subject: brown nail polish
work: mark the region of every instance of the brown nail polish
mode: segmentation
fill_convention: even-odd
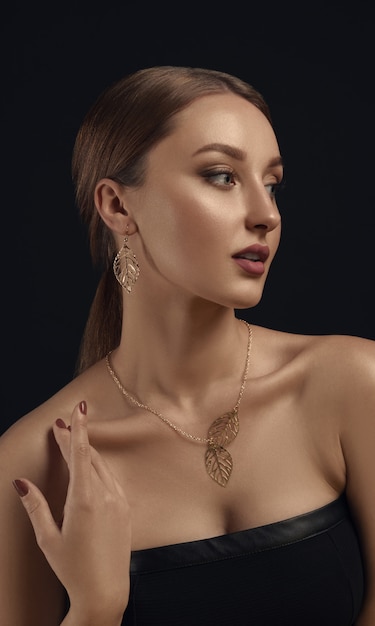
[[[87,406],[85,401],[81,401],[79,405],[79,406],[81,413],[86,414],[87,412]]]
[[[59,428],[66,429],[66,425],[64,421],[60,418],[58,418],[55,423],[56,423],[56,424]]]
[[[20,497],[23,497],[27,495],[29,491],[28,486],[21,480],[17,479],[13,481],[13,485],[17,492]]]

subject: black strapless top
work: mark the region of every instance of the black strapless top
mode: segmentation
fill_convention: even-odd
[[[360,611],[363,595],[363,572],[361,555],[357,538],[344,495],[319,509],[289,519],[255,528],[201,540],[136,551],[132,551],[130,599],[121,626],[347,626],[353,625]]]

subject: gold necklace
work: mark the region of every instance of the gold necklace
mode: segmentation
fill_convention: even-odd
[[[244,320],[240,320],[248,327],[248,338],[247,353],[245,367],[241,385],[237,401],[233,409],[227,412],[216,419],[214,421],[208,429],[207,438],[199,437],[188,433],[179,427],[155,409],[147,405],[142,403],[125,388],[120,381],[116,373],[111,366],[109,358],[111,351],[106,355],[105,360],[107,368],[113,380],[124,396],[137,407],[148,411],[155,415],[181,436],[191,441],[207,445],[205,457],[205,463],[206,469],[210,477],[220,485],[225,487],[230,477],[233,466],[233,462],[230,454],[224,447],[235,439],[239,431],[239,423],[238,412],[247,381],[252,341],[252,331],[251,326]]]

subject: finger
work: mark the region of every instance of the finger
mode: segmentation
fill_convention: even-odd
[[[53,517],[48,504],[44,496],[38,488],[32,483],[26,479],[16,479],[13,484],[27,513],[32,524],[38,545],[43,549],[45,545],[59,534],[59,530]]]
[[[90,489],[91,485],[91,475],[92,471],[91,454],[91,449],[88,437],[87,426],[87,410],[85,402],[81,402],[73,411],[71,420],[70,453],[69,457],[70,477],[69,489],[77,495],[86,495]]]
[[[54,424],[53,427],[54,436],[63,457],[69,468],[70,458],[70,432],[67,427],[65,423],[62,419],[58,418]]]
[[[108,488],[113,489],[115,480],[113,475],[108,465],[101,455],[90,445],[91,459],[91,463],[97,474],[100,479]],[[56,441],[58,444],[61,452],[68,466],[70,462],[70,450],[71,446],[70,437],[71,439],[70,432],[62,419],[58,418],[54,424],[53,429]]]
[[[117,482],[113,473],[108,464],[105,460],[96,449],[91,446],[91,459],[92,465],[95,470],[98,477],[106,487],[108,489],[112,491],[118,491],[116,483]]]

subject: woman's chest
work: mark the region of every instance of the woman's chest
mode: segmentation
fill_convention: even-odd
[[[211,477],[207,465],[208,446],[185,438],[162,423],[153,426],[151,436],[140,437],[129,446],[107,447],[104,453],[113,471],[121,483],[129,500],[132,514],[132,533],[134,550],[209,537],[254,527],[288,518],[319,507],[337,496],[344,488],[338,466],[333,459],[327,433],[321,448],[316,443],[319,439],[314,428],[309,430],[297,406],[285,401],[251,406],[245,405],[240,417],[239,431],[235,439],[226,445],[226,452],[231,458],[231,473],[226,485],[222,486]]]

